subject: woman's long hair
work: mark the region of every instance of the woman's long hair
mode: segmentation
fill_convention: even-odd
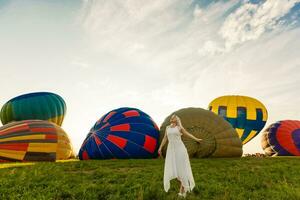
[[[176,115],[174,113],[172,117],[175,117],[177,122],[177,126],[179,126],[182,130],[184,128],[181,122],[181,119]]]

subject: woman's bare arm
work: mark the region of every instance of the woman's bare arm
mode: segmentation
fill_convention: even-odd
[[[158,153],[161,154],[161,151],[163,147],[168,140],[166,130],[162,141],[158,150]]]
[[[180,128],[180,132],[184,135],[196,141],[197,142],[199,142],[203,139],[200,139],[191,134],[183,128]]]

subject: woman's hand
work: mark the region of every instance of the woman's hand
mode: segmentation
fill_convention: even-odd
[[[159,147],[158,152],[159,156],[163,155],[162,154],[162,149],[160,148]]]
[[[196,141],[198,143],[200,143],[202,140],[203,139],[197,138]]]

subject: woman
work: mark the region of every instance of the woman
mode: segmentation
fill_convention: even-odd
[[[166,127],[165,135],[158,150],[159,155],[161,155],[161,151],[166,142],[169,141],[166,154],[164,172],[164,188],[167,193],[170,187],[170,180],[177,178],[180,182],[180,190],[178,194],[180,196],[185,197],[187,191],[191,192],[195,185],[193,176],[188,155],[187,150],[184,144],[181,139],[181,135],[184,135],[196,141],[196,142],[200,142],[202,139],[197,138],[185,130],[182,125],[179,117],[175,115],[172,115],[170,121],[170,125]]]

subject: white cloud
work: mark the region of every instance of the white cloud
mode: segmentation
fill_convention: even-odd
[[[220,30],[220,34],[225,40],[225,44],[226,48],[232,48],[233,46],[250,40],[254,40],[260,37],[261,35],[269,30],[277,29],[282,23],[278,20],[282,17],[287,14],[290,10],[299,0],[270,0],[260,4],[253,4],[249,2],[244,3],[243,5],[234,12],[228,16]]]
[[[75,60],[71,62],[71,66],[72,65],[81,69],[86,69],[90,68],[90,65],[88,63],[76,60]]]
[[[201,49],[199,49],[199,54],[202,56],[209,56],[209,55],[213,56],[219,53],[223,53],[224,52],[224,48],[218,46],[218,44],[216,42],[208,40],[209,41],[206,41]]]

